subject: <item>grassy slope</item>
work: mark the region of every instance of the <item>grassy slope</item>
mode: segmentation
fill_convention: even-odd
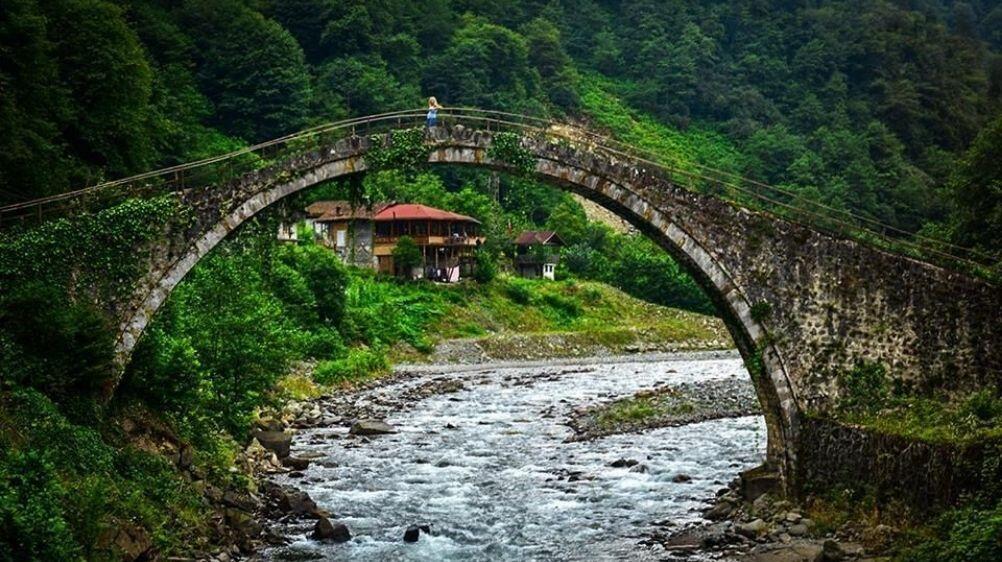
[[[589,116],[593,128],[607,131],[617,139],[656,155],[660,161],[686,171],[696,171],[695,163],[735,173],[740,167],[742,156],[727,137],[700,124],[694,124],[682,131],[635,110],[626,105],[615,93],[617,85],[607,78],[593,73],[583,75],[581,83],[582,112]]]

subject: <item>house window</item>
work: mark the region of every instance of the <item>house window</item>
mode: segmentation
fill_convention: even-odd
[[[343,248],[346,244],[346,230],[338,230],[336,233],[336,244],[338,248]]]

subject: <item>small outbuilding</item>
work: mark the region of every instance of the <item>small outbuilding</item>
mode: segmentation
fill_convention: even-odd
[[[524,231],[515,239],[515,270],[520,277],[527,278],[543,278],[553,280],[555,276],[555,267],[559,263],[560,249],[564,243],[555,231]]]

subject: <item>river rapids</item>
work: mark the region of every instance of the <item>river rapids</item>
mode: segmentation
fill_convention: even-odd
[[[730,358],[664,358],[642,361],[601,359],[570,365],[494,366],[460,369],[442,367],[351,396],[356,406],[375,401],[387,409],[385,419],[399,430],[394,434],[365,438],[348,436],[346,427],[315,428],[297,435],[292,453],[315,459],[301,479],[278,478],[308,492],[322,508],[351,529],[352,541],[340,545],[311,541],[307,523],[289,525],[290,544],[265,552],[264,559],[276,562],[301,560],[354,561],[431,560],[664,560],[663,548],[642,546],[642,538],[657,526],[678,526],[697,520],[709,499],[741,471],[763,462],[765,451],[765,424],[761,416],[730,418],[567,443],[573,432],[562,423],[573,409],[621,398],[655,386],[750,378],[739,358]],[[393,398],[437,378],[457,381],[458,391],[405,400],[394,406]],[[432,533],[422,533],[416,544],[402,541],[406,527],[429,524]],[[621,458],[636,465],[614,467]]]

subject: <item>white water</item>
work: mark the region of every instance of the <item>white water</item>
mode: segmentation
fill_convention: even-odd
[[[679,524],[697,519],[706,501],[740,471],[760,463],[764,458],[765,426],[761,416],[727,419],[565,444],[571,431],[560,423],[572,408],[621,396],[658,385],[748,376],[739,359],[715,359],[510,368],[447,375],[467,381],[465,391],[426,398],[387,417],[400,433],[362,440],[330,437],[330,433],[346,434],[344,429],[318,429],[298,436],[293,454],[318,451],[326,456],[312,464],[303,479],[289,481],[309,492],[319,505],[349,527],[354,538],[346,544],[323,544],[309,540],[307,525],[292,528],[293,544],[265,554],[269,560],[653,560],[665,558],[661,547],[641,547],[637,541],[659,520]],[[403,387],[429,381],[433,375],[389,386],[359,396],[359,401],[392,395]],[[429,523],[434,531],[411,545],[401,541],[406,526]],[[646,474],[608,466],[618,458],[637,459],[650,469]],[[680,473],[693,477],[690,483],[676,483],[671,480]],[[564,471],[581,471],[581,479],[571,482]],[[307,444],[311,437],[328,436],[320,444]]]

